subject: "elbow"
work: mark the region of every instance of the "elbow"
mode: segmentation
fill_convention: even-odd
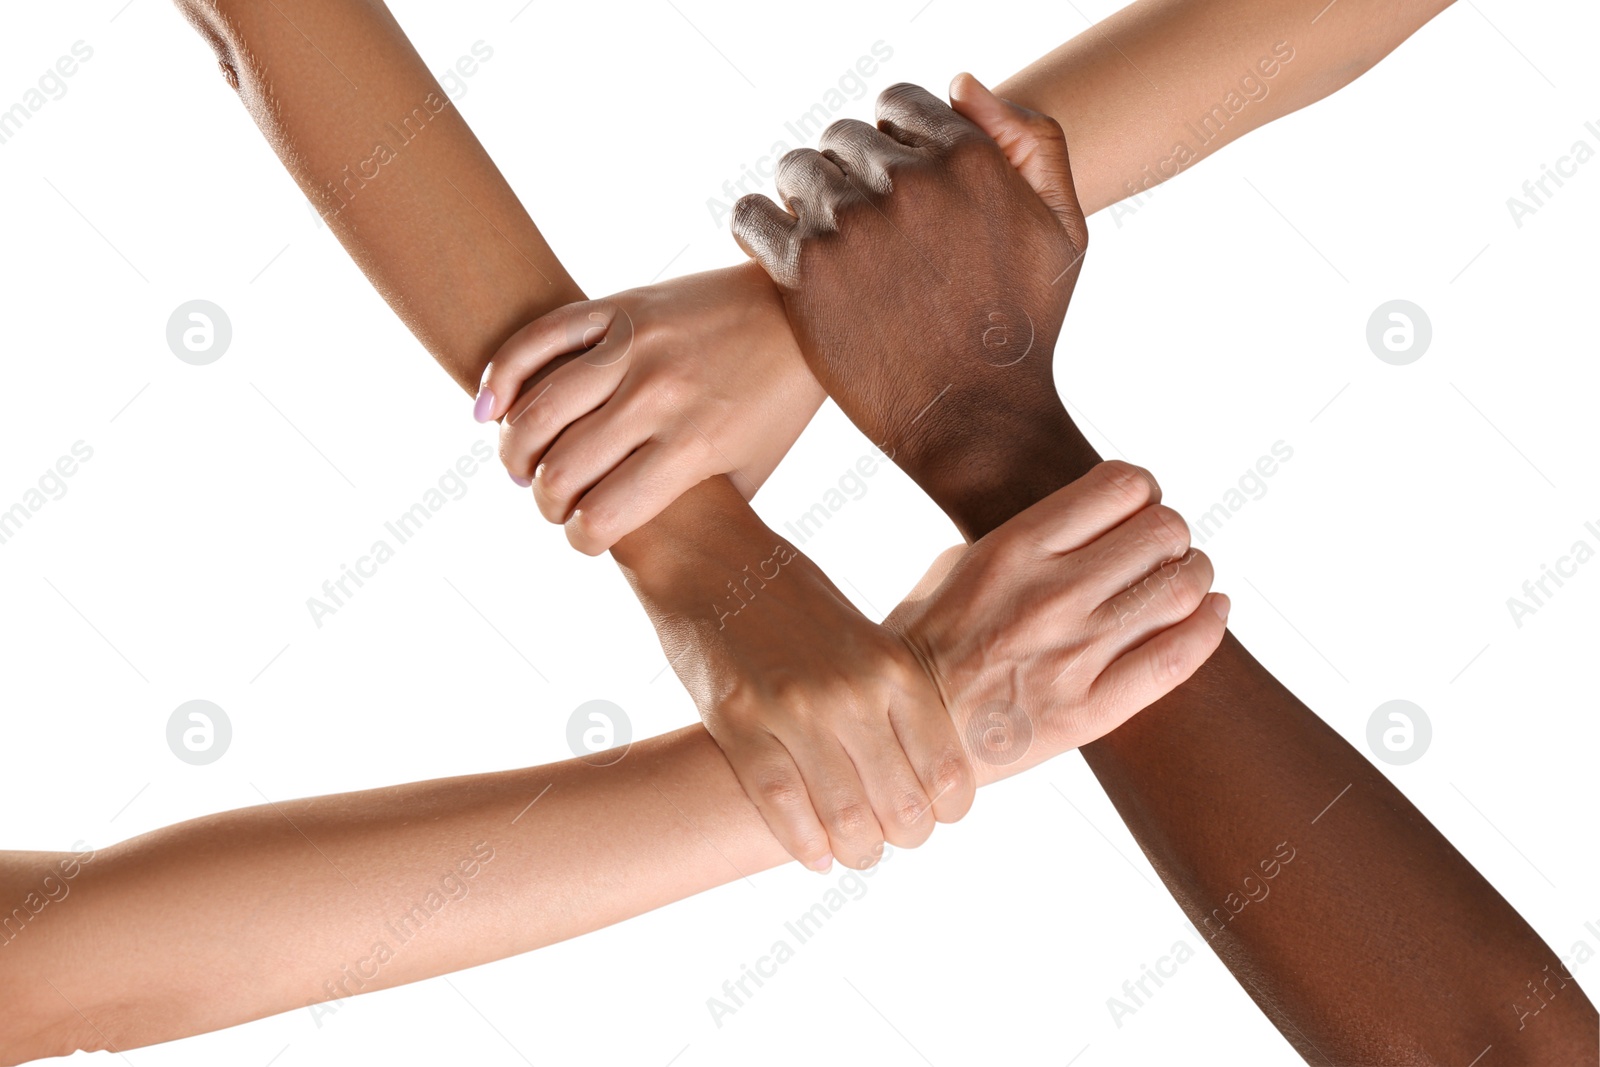
[[[236,93],[240,87],[239,39],[236,22],[229,14],[229,5],[221,0],[173,0],[179,11],[200,36],[210,45],[224,79]]]

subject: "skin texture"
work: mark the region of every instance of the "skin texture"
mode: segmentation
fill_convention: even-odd
[[[539,948],[784,862],[786,857],[705,728],[697,725],[614,752],[542,767],[276,803],[196,819],[87,854],[0,853],[0,899],[33,911],[0,946],[0,1064],[82,1050],[127,1049],[416,980]],[[998,780],[1062,751],[1091,720],[1108,729],[1191,673],[1221,640],[1227,603],[1196,581],[1176,583],[1142,629],[1120,625],[1126,594],[1099,567],[1109,557],[1138,572],[1164,563],[1160,542],[1141,536],[1160,492],[1147,472],[1110,462],[969,549],[947,552],[917,587],[894,630],[924,647],[957,628],[993,638],[940,649],[940,674],[977,698],[999,693],[1042,708],[1047,687],[1060,711],[1041,717],[1024,760],[978,761],[983,782]],[[1011,604],[992,592],[1005,589],[1025,605],[1020,634]],[[35,908],[29,893],[56,898]]]
[[[1230,636],[1192,680],[1119,729],[1081,751],[1173,895],[1249,994],[1308,1062],[1318,1064],[1588,1064],[1600,1057],[1600,1020],[1555,953],[1389,781],[1284,688]],[[993,368],[980,334],[997,299],[1010,301],[1041,335],[1054,338],[1065,302],[1056,273],[1081,252],[1082,225],[1060,126],[1048,117],[1004,103],[963,75],[952,89],[956,112],[916,86],[891,86],[879,100],[880,131],[835,125],[821,142],[847,146],[830,154],[795,152],[780,169],[779,190],[798,218],[762,198],[747,198],[735,208],[735,232],[778,282],[802,350],[841,408],[868,433],[904,431],[905,445],[895,456],[969,536],[978,536],[1097,459],[1049,389],[1049,345],[1029,352],[1044,368]],[[951,383],[944,404],[963,413],[957,428],[906,420],[939,381]],[[844,324],[847,316],[872,316],[877,344],[859,348]],[[1044,414],[1020,429],[1009,413],[1019,408]],[[1527,1008],[1548,999],[1536,1025],[1526,1025]],[[951,434],[970,450],[950,462]],[[946,328],[930,334],[924,323],[939,313]],[[904,384],[911,364],[919,364],[911,393]]]

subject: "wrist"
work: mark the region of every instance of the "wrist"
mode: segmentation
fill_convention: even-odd
[[[1013,516],[1087,472],[1100,458],[1071,420],[1053,391],[1048,403],[1024,409],[997,404],[980,413],[957,418],[959,434],[949,446],[924,446],[901,463],[902,467],[947,514],[969,542],[977,540]]]
[[[726,476],[707,479],[679,498],[655,519],[616,544],[611,552],[652,617],[692,610],[714,613],[716,603],[727,595],[727,584],[742,577],[746,570],[756,571],[781,548],[793,556],[793,550],[761,521]]]

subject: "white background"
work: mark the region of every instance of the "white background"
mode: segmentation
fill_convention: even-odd
[[[576,555],[494,465],[319,630],[304,603],[488,432],[317,222],[181,17],[158,0],[99,0],[14,9],[0,45],[0,108],[9,107],[79,39],[94,55],[0,152],[4,226],[0,510],[16,502],[80,439],[94,455],[0,552],[0,648],[4,657],[0,844],[35,850],[106,844],[203,813],[312,794],[566,759],[565,720],[586,699],[617,701],[643,737],[695,716],[613,564]],[[1264,663],[1358,748],[1377,705],[1401,697],[1426,709],[1434,738],[1423,758],[1387,773],[1561,953],[1600,948],[1600,860],[1592,847],[1599,731],[1593,682],[1600,561],[1591,563],[1518,628],[1505,602],[1600,521],[1593,461],[1600,160],[1589,163],[1519,229],[1505,201],[1600,123],[1594,6],[1457,4],[1352,87],[1229,148],[1116,219],[1103,212],[1056,361],[1064,393],[1097,446],[1154,469],[1175,506],[1193,517],[1215,503],[1280,439],[1294,455],[1206,546],[1234,603],[1233,628]],[[439,980],[355,999],[319,1026],[305,1010],[127,1055],[133,1064],[620,1063],[1164,1064],[1225,1055],[1235,1063],[1299,1062],[1183,920],[1076,754],[984,792],[970,817],[915,853],[901,853],[745,1007],[717,1028],[705,1003],[838,879],[781,869],[558,947]],[[881,39],[894,53],[845,114],[868,118],[875,92],[900,79],[940,88],[961,68],[994,82],[1113,11],[1114,4],[814,3],[793,10],[714,0],[635,3],[620,11],[515,1],[435,5],[405,0],[396,13],[436,73],[481,41],[494,50],[456,100],[579,282],[594,295],[733,261],[738,252],[705,204]],[[877,618],[954,533],[892,468],[803,547]],[[756,502],[774,527],[806,511],[868,446],[830,405]],[[168,714],[193,697],[216,701],[233,720],[232,749],[207,768],[180,763],[164,742]],[[235,334],[225,358],[204,368],[178,362],[164,340],[171,310],[196,297],[225,307]],[[1376,360],[1363,336],[1372,309],[1396,297],[1424,307],[1435,335],[1423,359],[1400,368]],[[1137,1013],[1114,1022],[1106,1001],[1181,939],[1198,953]],[[1600,969],[1575,970],[1593,994]]]

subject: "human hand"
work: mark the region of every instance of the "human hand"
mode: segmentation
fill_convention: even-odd
[[[915,85],[895,85],[878,97],[878,129],[854,120],[837,121],[823,133],[818,151],[795,150],[781,160],[776,185],[793,216],[760,195],[746,196],[734,208],[733,234],[777,283],[799,345],[816,376],[850,418],[942,505],[971,494],[1002,465],[1069,435],[1076,437],[1055,390],[1050,360],[1087,244],[1087,229],[1074,192],[1063,134],[1054,120],[1000,101],[967,75],[955,82],[955,111]],[[1011,513],[995,511],[990,527]]]
[[[883,624],[906,640],[925,665],[960,733],[980,785],[1017,773],[1050,757],[1096,740],[1181,684],[1215,651],[1223,636],[1230,601],[1209,591],[1214,573],[1208,557],[1190,546],[1188,527],[1176,512],[1160,504],[1160,488],[1146,470],[1112,460],[1040,501],[970,546],[947,552]]]
[[[630,290],[606,299],[577,302],[545,315],[519,330],[499,349],[487,370],[473,412],[480,422],[503,417],[499,453],[514,481],[530,486],[545,518],[565,525],[569,541],[583,553],[598,554],[657,515],[680,494],[706,478],[726,473],[747,500],[773,471],[825,397],[797,350],[775,288],[759,268],[748,263]]]
[[[808,868],[826,871],[834,858],[853,869],[871,866],[881,855],[884,842],[911,848],[928,838],[936,822],[952,822],[964,815],[973,797],[973,775],[939,693],[908,643],[862,616],[815,564],[766,527],[725,485],[727,498],[712,522],[698,522],[687,507],[669,508],[659,521],[676,548],[619,559],[659,634],[662,646],[748,795],[779,842]]]

